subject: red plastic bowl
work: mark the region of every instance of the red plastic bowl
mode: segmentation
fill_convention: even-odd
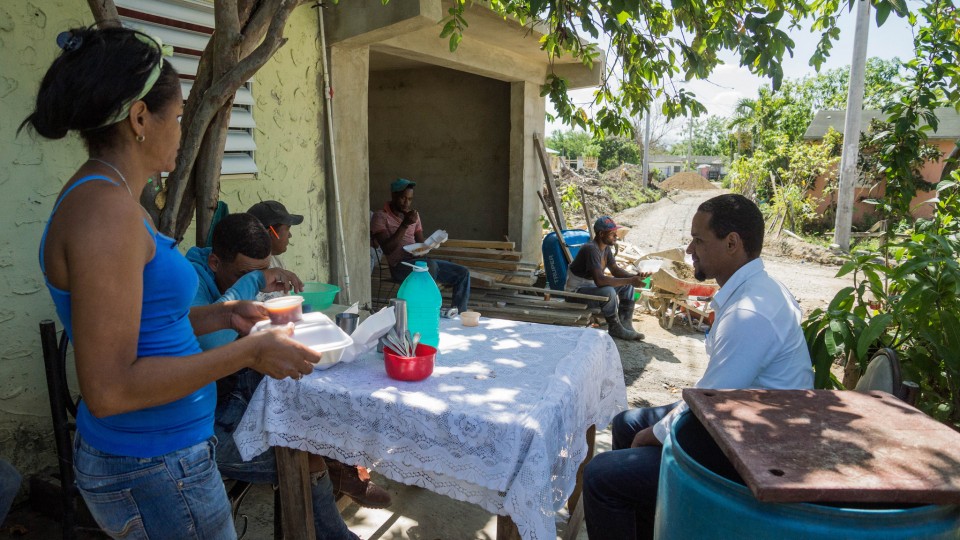
[[[436,352],[434,347],[423,344],[418,344],[415,352],[417,356],[411,357],[399,356],[391,347],[383,347],[386,373],[392,379],[404,381],[419,381],[425,379],[431,375],[434,367]]]

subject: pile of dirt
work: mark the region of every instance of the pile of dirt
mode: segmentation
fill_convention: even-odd
[[[578,189],[582,187],[590,213],[595,218],[605,215],[611,215],[629,208],[635,207],[643,203],[658,200],[662,192],[652,185],[645,190],[642,186],[642,166],[634,164],[623,164],[603,173],[593,170],[574,171],[565,167],[555,178],[557,188],[562,197],[570,198],[566,194],[571,187],[575,190],[574,200],[580,201]],[[569,206],[564,210],[568,228],[581,228],[585,226],[585,219],[582,209],[571,210]]]
[[[796,239],[786,234],[778,235],[767,233],[764,238],[764,254],[772,253],[783,257],[826,265],[840,266],[846,261],[828,248]]]
[[[675,174],[659,184],[660,189],[665,191],[674,190],[692,191],[701,190],[708,190],[719,189],[698,173],[688,171]]]

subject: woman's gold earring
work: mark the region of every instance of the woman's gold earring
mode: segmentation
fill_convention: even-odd
[[[141,143],[144,142],[145,138],[145,136],[141,134],[140,134],[136,136],[136,138],[137,142]]]

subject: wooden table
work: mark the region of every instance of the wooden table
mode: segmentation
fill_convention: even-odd
[[[768,502],[908,503],[953,505],[960,504],[960,434],[887,393],[819,390],[731,390],[683,389],[684,400],[714,439],[758,500]]]
[[[346,463],[371,466],[385,477],[478,505],[497,515],[499,539],[555,537],[555,509],[565,503],[573,516],[566,532],[574,536],[578,519],[582,517],[578,485],[584,464],[592,456],[594,425],[604,425],[626,405],[623,374],[616,346],[606,333],[591,329],[573,329],[483,318],[478,328],[464,328],[455,320],[441,323],[441,355],[430,379],[410,384],[387,379],[381,356],[371,352],[350,363],[304,377],[301,381],[263,379],[234,435],[242,454],[253,457],[273,445],[278,459],[285,537],[311,539],[313,532],[302,525],[312,522],[306,452],[332,457]]]

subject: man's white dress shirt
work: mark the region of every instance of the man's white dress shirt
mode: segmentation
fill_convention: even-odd
[[[709,358],[706,371],[694,387],[717,389],[810,389],[813,385],[813,371],[808,349],[800,325],[802,313],[791,293],[782,285],[767,274],[762,261],[758,257],[738,269],[714,296],[712,304],[715,311],[714,323],[706,337],[705,346]],[[669,435],[670,423],[688,407],[684,402],[653,427],[654,435],[663,443]]]

